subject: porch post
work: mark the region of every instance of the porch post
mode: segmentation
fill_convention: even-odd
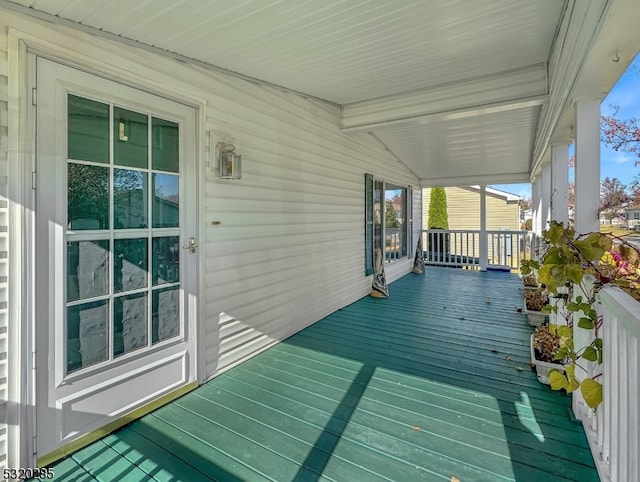
[[[540,180],[541,198],[540,203],[541,207],[540,220],[540,233],[546,229],[550,220],[550,211],[552,191],[551,174],[551,163],[547,163],[542,165],[542,171]]]
[[[531,255],[532,259],[538,259],[538,253],[539,243],[541,232],[540,226],[541,224],[540,220],[541,214],[541,184],[540,178],[538,175],[532,183],[532,226],[531,249]]]
[[[575,228],[577,233],[584,233],[592,231],[599,231],[599,220],[598,215],[600,195],[600,110],[601,98],[576,101],[575,106],[575,215]]]
[[[568,211],[569,198],[568,193],[568,164],[569,158],[568,154],[569,142],[560,142],[552,145],[551,150],[552,163],[551,164],[551,210],[551,219],[559,222],[563,222],[566,228],[569,220]]]
[[[486,224],[486,186],[481,184],[480,189],[480,237],[479,241],[480,257],[480,267],[481,271],[486,271],[488,264],[488,244]]]
[[[575,102],[575,227],[577,233],[585,233],[593,231],[599,231],[599,220],[598,215],[600,195],[600,98],[580,100]],[[573,392],[572,401],[572,408],[575,415],[585,423],[589,422],[591,412],[587,406],[579,390]],[[581,329],[575,324],[573,333],[575,346],[588,346],[591,342],[594,336],[590,331]],[[593,368],[589,362],[587,369],[589,373],[576,372],[577,379],[581,380],[585,377],[593,375]]]

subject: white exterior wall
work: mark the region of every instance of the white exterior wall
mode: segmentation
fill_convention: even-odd
[[[13,179],[7,179],[7,113],[8,57],[9,31],[29,46],[98,74],[117,79],[162,95],[200,105],[199,139],[201,184],[199,188],[200,302],[200,379],[209,378],[369,293],[372,277],[364,277],[364,172],[398,185],[418,185],[418,180],[367,133],[341,134],[339,107],[197,67],[59,26],[4,11],[0,17],[0,401],[0,468],[6,461],[6,424],[5,409],[7,378],[20,376],[7,373],[7,278],[8,260],[18,266],[21,261],[7,256],[8,227],[6,189]],[[215,171],[207,166],[209,130],[221,135],[221,139],[233,142],[242,156],[242,180],[219,180]],[[392,281],[411,270],[413,259],[411,251],[407,258],[387,266],[387,281]],[[421,206],[421,200],[417,197],[413,206]]]
[[[206,175],[205,200],[205,260],[207,373],[211,375],[288,336],[369,292],[371,278],[364,278],[364,172],[371,172],[378,178],[404,185],[417,183],[407,172],[391,169],[390,158],[382,147],[368,134],[346,135],[339,133],[339,112],[337,108],[230,78],[222,78],[219,87],[226,100],[225,112],[209,109],[208,127],[231,135],[242,156],[242,180],[221,182],[211,170]],[[408,261],[384,266],[389,282],[410,269]],[[220,221],[220,225],[212,226],[211,221]]]
[[[7,43],[6,39],[0,38],[0,469],[5,469],[7,461],[7,426],[8,370],[9,357],[8,328],[8,227],[9,223],[8,210],[8,100],[8,62]]]

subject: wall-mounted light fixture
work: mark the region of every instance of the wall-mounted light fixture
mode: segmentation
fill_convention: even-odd
[[[218,161],[219,177],[222,179],[240,179],[241,175],[241,155],[235,153],[236,146],[230,143],[220,142],[216,146],[216,152]]]

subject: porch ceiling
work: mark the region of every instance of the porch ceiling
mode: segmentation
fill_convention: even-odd
[[[427,185],[460,183],[464,180],[495,182],[527,181],[548,142],[559,113],[543,109],[552,97],[547,76],[554,52],[559,47],[557,40],[570,23],[591,27],[574,27],[586,38],[576,37],[576,43],[590,45],[608,3],[626,3],[630,0],[591,0],[588,7],[575,7],[575,0],[488,0],[372,1],[338,0],[311,1],[203,0],[110,0],[0,0],[0,6],[154,49],[301,93],[343,106],[343,131],[364,130],[374,134]],[[557,88],[573,85],[579,69],[575,69]],[[562,111],[568,95],[567,91],[554,100]],[[571,61],[581,65],[585,55]]]

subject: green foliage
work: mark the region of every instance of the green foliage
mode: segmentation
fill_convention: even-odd
[[[581,392],[586,403],[591,407],[596,407],[601,403],[603,399],[603,395],[602,391],[603,389],[602,384],[597,381],[593,379],[588,378],[583,380],[581,384]]]
[[[385,207],[385,226],[388,228],[395,228],[399,226],[396,214],[392,200],[386,200]]]
[[[431,188],[428,216],[428,229],[449,229],[448,220],[446,194],[445,189],[440,187]]]
[[[640,252],[622,239],[598,232],[576,235],[574,228],[565,228],[562,223],[552,221],[549,228],[542,233],[546,248],[540,260],[522,260],[521,271],[523,275],[537,272],[537,278],[558,301],[549,311],[560,313],[567,319],[567,325],[549,326],[549,331],[557,334],[560,341],[554,358],[565,363],[565,373],[555,370],[549,374],[550,387],[555,390],[564,389],[569,393],[580,388],[586,403],[593,409],[602,402],[602,384],[596,380],[601,374],[590,377],[575,377],[576,367],[591,374],[585,362],[601,364],[603,357],[603,341],[598,334],[603,321],[596,311],[596,295],[603,286],[611,284],[621,287],[638,300],[638,279],[640,275]],[[578,320],[576,328],[593,331],[590,344],[580,347],[574,347],[574,318]],[[593,276],[594,282],[587,281],[587,275]]]

